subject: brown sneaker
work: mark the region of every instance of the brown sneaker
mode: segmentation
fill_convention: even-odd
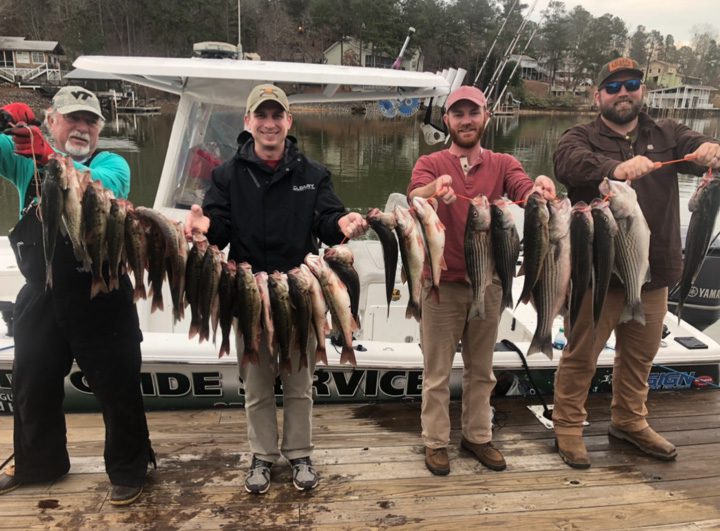
[[[492,442],[482,443],[484,444],[473,443],[462,437],[461,442],[461,447],[475,455],[475,456],[483,465],[492,470],[501,471],[507,467],[506,462],[501,452],[493,446]]]
[[[677,450],[675,446],[656,432],[649,426],[641,430],[632,432],[626,431],[616,426],[610,424],[609,429],[609,435],[618,439],[624,440],[634,445],[645,453],[658,459],[667,461],[674,460],[677,455]]]
[[[591,465],[587,450],[581,435],[564,435],[556,434],[556,448],[562,459],[566,464],[573,468],[580,469],[588,469]]]
[[[446,448],[438,448],[436,449],[425,447],[425,464],[429,471],[435,475],[442,475],[440,476],[448,475],[450,471],[448,454]]]

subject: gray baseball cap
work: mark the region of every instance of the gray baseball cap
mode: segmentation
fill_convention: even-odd
[[[99,101],[96,95],[92,92],[80,86],[67,86],[60,89],[53,98],[52,103],[52,107],[62,115],[80,111],[88,112],[96,115],[100,118],[104,120]]]

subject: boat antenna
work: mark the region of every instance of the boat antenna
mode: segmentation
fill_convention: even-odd
[[[514,2],[509,11],[493,41],[477,74],[473,83],[473,86],[480,88],[479,83],[480,78],[484,69],[488,62],[492,52],[500,37],[510,17],[510,16],[518,2],[518,0],[514,0]]]

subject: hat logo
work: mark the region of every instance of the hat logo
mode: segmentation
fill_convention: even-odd
[[[263,89],[263,93],[266,94],[273,94],[274,92],[272,88],[268,87],[267,87]]]
[[[635,68],[632,60],[628,58],[622,57],[616,59],[612,61],[608,64],[608,71],[613,72],[622,68],[628,68],[633,69]]]
[[[73,91],[71,93],[75,99],[81,99],[84,101],[90,98],[90,94],[80,91]]]

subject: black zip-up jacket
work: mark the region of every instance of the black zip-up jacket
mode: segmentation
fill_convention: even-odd
[[[243,131],[238,137],[239,148],[234,157],[213,170],[211,185],[203,201],[203,213],[210,218],[210,227],[207,236],[210,243],[222,248],[230,243],[229,258],[239,263],[245,261],[251,264],[254,271],[285,272],[302,263],[307,253],[318,253],[319,240],[329,245],[340,243],[344,237],[338,226],[338,219],[347,212],[334,191],[329,170],[317,162],[306,157],[298,151],[295,138],[288,136],[282,161],[274,170],[256,156],[254,149],[254,140],[249,132]]]
[[[703,142],[718,142],[712,138],[693,131],[681,123],[665,119],[656,121],[642,111],[639,115],[638,133],[634,144],[628,136],[621,135],[607,127],[600,117],[592,122],[575,126],[565,132],[560,139],[553,157],[555,177],[567,187],[568,195],[573,203],[584,201],[589,204],[592,199],[600,196],[598,186],[605,176],[610,176],[619,164],[638,155],[643,155],[653,161],[662,162],[679,159],[695,151]],[[702,174],[707,169],[690,162],[685,162],[662,167],[631,183],[637,194],[637,199],[651,232],[649,263],[651,280],[643,286],[643,291],[674,285],[680,276],[682,268],[682,252],[680,230],[678,173]]]

